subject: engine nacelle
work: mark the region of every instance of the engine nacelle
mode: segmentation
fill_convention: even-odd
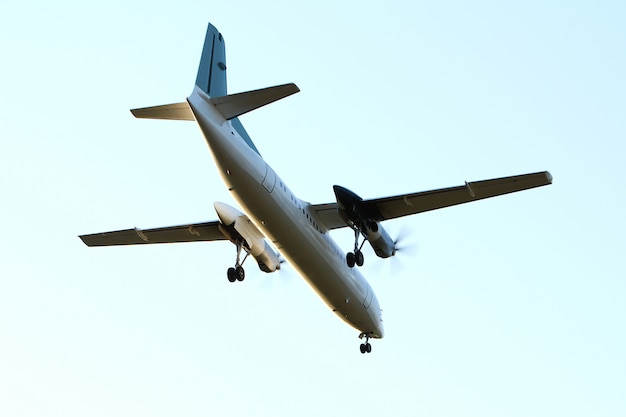
[[[387,258],[395,255],[396,248],[395,243],[384,228],[378,222],[370,221],[371,222],[366,222],[364,230],[362,231],[364,235],[377,255],[382,258]]]
[[[266,273],[270,273],[280,269],[280,260],[277,254],[265,240],[264,243],[264,249],[261,253],[257,255],[253,255],[258,264],[260,269]]]
[[[366,209],[362,204],[363,199],[351,191],[336,184],[333,188],[337,202],[339,213],[346,222],[346,224],[354,229],[358,229],[370,244],[378,256],[382,258],[388,258],[396,254],[396,244],[379,222],[372,220],[378,218],[376,213]]]
[[[280,260],[278,255],[268,243],[263,235],[250,220],[247,216],[236,209],[224,203],[216,202],[214,206],[221,223],[218,228],[227,239],[236,244],[240,244],[254,257],[262,271],[269,273],[280,269]]]
[[[373,219],[378,218],[376,213],[369,210],[362,203],[362,198],[350,190],[340,186],[336,185],[333,187],[336,197],[339,213],[345,221],[347,225],[360,232],[369,242],[378,257],[387,258],[395,255],[396,248],[395,243],[380,223]]]

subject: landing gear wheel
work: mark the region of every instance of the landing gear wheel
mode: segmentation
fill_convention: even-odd
[[[235,276],[237,280],[241,282],[242,281],[245,279],[245,271],[242,266],[238,266],[235,270]]]
[[[364,336],[365,338],[365,343],[360,344],[360,351],[362,354],[369,353],[373,350],[370,343],[369,342],[370,335],[367,333],[362,333],[358,336],[361,340]]]
[[[250,253],[248,250],[243,260],[240,260],[240,256],[243,249],[244,249],[242,241],[232,241],[236,244],[237,254],[235,263],[235,267],[228,268],[227,273],[228,280],[232,283],[236,281],[243,281],[245,278],[245,271],[242,265],[245,261]]]
[[[237,274],[235,268],[231,267],[227,269],[227,275],[228,281],[232,283],[235,282],[237,278]]]
[[[352,252],[348,252],[346,256],[346,260],[347,264],[350,268],[353,268],[355,265],[356,261],[356,257],[354,253]]]
[[[372,348],[370,343],[369,342],[360,345],[360,350],[362,354],[369,353],[371,352]]]
[[[365,238],[359,246],[360,229],[358,227],[354,226],[355,237],[354,250],[355,251],[347,253],[346,258],[347,263],[350,268],[354,267],[356,265],[360,267],[364,265],[364,256],[361,250],[366,240]]]
[[[356,265],[360,267],[363,266],[364,262],[364,256],[362,252],[360,250],[355,253],[355,259]]]

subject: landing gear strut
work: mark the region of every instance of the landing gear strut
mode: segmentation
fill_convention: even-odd
[[[237,249],[237,253],[235,267],[230,267],[227,271],[227,275],[228,281],[232,283],[236,281],[243,281],[245,278],[245,271],[242,266],[250,253],[248,251],[240,263],[240,257],[243,247],[242,243],[238,242],[236,244]]]
[[[355,235],[355,246],[354,252],[348,252],[346,255],[346,259],[347,265],[351,268],[355,266],[355,264],[360,267],[364,265],[364,256],[361,250],[365,242],[365,238],[359,246],[359,239],[360,231],[358,227],[354,227]]]
[[[365,333],[361,333],[358,338],[363,339],[361,338],[365,337],[366,341],[360,345],[360,350],[361,354],[370,353],[372,349],[370,342],[369,344],[369,335]]]

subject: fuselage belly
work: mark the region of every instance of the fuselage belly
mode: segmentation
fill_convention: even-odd
[[[379,304],[369,284],[357,270],[349,268],[345,263],[343,254],[309,208],[309,204],[296,198],[260,155],[247,145],[230,123],[224,119],[214,107],[205,93],[196,88],[188,100],[200,128],[212,153],[219,171],[230,192],[255,224],[274,244],[280,252],[337,315],[349,324],[363,333],[376,338],[383,338],[383,328]]]

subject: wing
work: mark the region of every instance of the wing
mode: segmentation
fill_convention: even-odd
[[[86,245],[91,247],[96,246],[105,246],[128,245],[143,244],[166,243],[206,241],[226,240],[225,236],[218,229],[219,221],[211,222],[185,225],[141,230],[136,228],[109,232],[92,234],[79,236]]]
[[[377,221],[381,221],[456,205],[533,188],[552,184],[552,176],[548,171],[535,173],[473,182],[466,182],[465,185],[415,193],[375,199],[363,200],[360,205],[365,215]],[[347,226],[340,216],[337,210],[337,202],[312,206],[321,220],[329,230]]]
[[[316,205],[312,205],[312,208],[316,213],[321,223],[324,224],[327,229],[331,230],[344,227],[347,227],[345,220],[339,215],[337,202],[333,203],[321,204]]]

